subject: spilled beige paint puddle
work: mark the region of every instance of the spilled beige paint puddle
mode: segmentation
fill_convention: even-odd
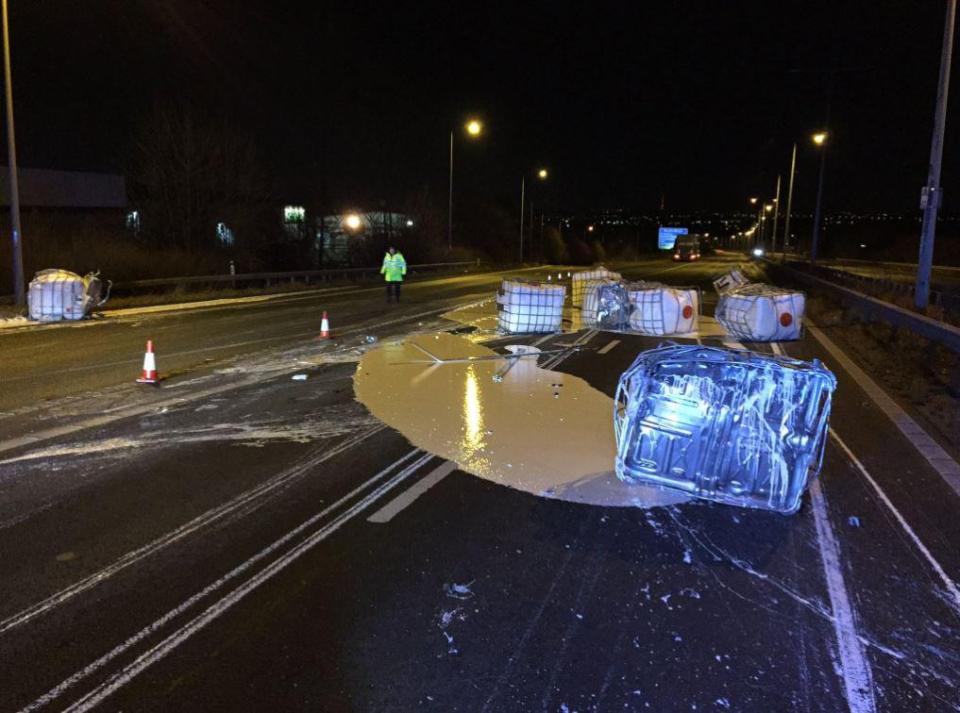
[[[624,484],[612,472],[615,454],[612,420],[613,400],[578,377],[540,368],[533,356],[507,361],[488,348],[453,334],[419,335],[399,344],[386,344],[363,355],[354,379],[356,396],[376,417],[401,433],[416,446],[456,463],[461,469],[494,482],[537,495],[584,503],[611,506],[650,507],[686,501],[685,495],[650,486]],[[458,361],[437,364],[432,357]]]

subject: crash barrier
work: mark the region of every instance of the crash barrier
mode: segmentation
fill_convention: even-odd
[[[728,334],[747,341],[774,341],[797,340],[802,336],[802,326],[805,307],[805,295],[801,292],[761,283],[751,283],[728,289],[720,295],[715,312],[715,318]]]
[[[849,288],[799,270],[770,262],[772,267],[803,283],[826,290],[850,305],[867,318],[887,322],[893,326],[906,329],[918,335],[937,343],[960,355],[960,328],[955,326],[911,311]]]
[[[659,336],[689,333],[697,330],[701,303],[699,288],[690,287],[673,287],[651,282],[628,283],[626,287],[632,309],[629,318],[629,329],[650,336]]]
[[[885,296],[892,293],[906,297],[913,301],[915,294],[915,283],[899,281],[862,275],[835,267],[820,265],[810,265],[804,263],[801,272],[814,275],[875,297]],[[960,314],[960,291],[951,290],[930,289],[929,294],[929,303],[942,308],[946,311]],[[881,265],[900,265],[900,263],[877,263]],[[843,262],[855,262],[850,259]],[[941,270],[950,268],[937,267]],[[798,265],[791,269],[798,269]]]
[[[560,331],[562,326],[563,308],[567,289],[561,285],[540,282],[516,280],[503,280],[497,296],[498,327],[501,331],[509,333],[543,333]]]
[[[574,272],[571,277],[571,298],[573,307],[582,307],[586,290],[590,282],[610,280],[619,281],[622,277],[620,274],[609,270],[602,266],[599,266],[593,269],[584,271]]]
[[[106,295],[102,295],[103,284],[97,273],[89,273],[83,277],[70,271],[58,269],[47,269],[37,273],[29,284],[28,295],[28,313],[31,320],[48,322],[66,320],[80,320],[91,310],[103,305],[109,297],[110,283],[108,282]]]
[[[615,467],[618,478],[626,482],[654,484],[717,502],[790,514],[796,512],[809,479],[816,477],[821,468],[832,398],[837,378],[818,361],[809,362],[725,348],[669,344],[641,353],[620,379],[614,402],[614,426],[617,448]]]
[[[302,282],[307,283],[336,281],[340,280],[351,281],[380,277],[380,266],[371,267],[338,268],[298,271],[247,273],[220,275],[187,276],[170,278],[158,278],[114,283],[114,290],[126,293],[161,288],[171,288],[202,285],[235,287],[244,286],[270,286],[276,284]],[[419,274],[442,272],[473,272],[492,265],[475,260],[458,262],[411,264],[407,266],[407,277]]]

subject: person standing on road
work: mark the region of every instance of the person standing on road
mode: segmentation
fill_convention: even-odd
[[[384,257],[381,274],[385,275],[387,296],[387,302],[400,302],[400,288],[407,269],[406,263],[404,257],[392,245],[388,250]]]

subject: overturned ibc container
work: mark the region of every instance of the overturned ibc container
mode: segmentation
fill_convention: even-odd
[[[700,310],[700,296],[698,288],[674,287],[650,282],[630,283],[627,290],[632,308],[629,320],[629,329],[646,335],[659,336],[690,333],[697,330]]]
[[[656,484],[717,502],[790,514],[796,512],[809,479],[815,477],[821,468],[833,392],[837,386],[835,376],[816,360],[811,363],[739,350],[692,345],[667,345],[641,353],[631,367],[621,376],[615,400],[614,421],[617,446],[616,473],[623,482]]]
[[[83,277],[70,271],[58,269],[48,269],[37,272],[29,285],[28,296],[29,318],[36,321],[80,320],[93,309],[103,305],[108,297],[102,295],[102,282],[97,273],[90,273]]]
[[[571,298],[573,307],[582,307],[586,291],[591,282],[614,281],[619,281],[622,276],[618,273],[608,270],[604,266],[600,266],[590,270],[573,273],[571,277]]]
[[[590,282],[584,294],[581,316],[583,326],[612,330],[628,330],[631,308],[630,300],[626,288],[619,282],[612,280]]]
[[[561,285],[519,280],[503,280],[497,296],[498,326],[500,331],[508,333],[541,333],[556,332],[561,330],[566,288]]]
[[[729,334],[746,341],[779,341],[800,339],[802,332],[802,323],[805,307],[805,296],[803,292],[785,289],[762,283],[753,283],[731,289],[720,295],[714,317]]]
[[[738,269],[734,269],[723,275],[713,280],[714,287],[717,293],[721,295],[730,290],[746,285],[750,282]]]

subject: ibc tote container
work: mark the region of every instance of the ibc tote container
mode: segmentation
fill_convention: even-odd
[[[577,307],[582,306],[586,290],[590,282],[611,280],[618,281],[623,277],[618,273],[607,270],[604,266],[600,266],[595,269],[573,273],[571,277],[571,294],[572,306]]]
[[[497,297],[498,311],[498,327],[501,331],[509,333],[543,333],[560,331],[562,326],[563,307],[566,293],[565,286],[536,282],[528,282],[516,280],[503,280]]]
[[[671,287],[656,283],[635,283],[627,287],[630,302],[633,308],[629,322],[630,329],[646,335],[655,336],[690,333],[697,330],[700,307],[700,297],[698,288]]]
[[[719,298],[715,313],[716,320],[731,335],[746,341],[778,341],[799,339],[802,334],[802,323],[805,307],[805,296],[803,292],[788,290],[765,284],[752,283],[724,292]]]
[[[832,396],[837,384],[834,375],[815,359],[812,363],[740,350],[690,345],[668,345],[641,353],[631,367],[621,376],[614,403],[614,423],[617,446],[616,475],[625,482],[655,484],[716,502],[789,514],[797,511],[809,479],[817,476],[822,463]]]

